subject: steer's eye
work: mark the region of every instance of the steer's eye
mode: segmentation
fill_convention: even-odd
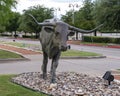
[[[59,32],[55,32],[55,37],[56,39],[60,39],[60,33]]]
[[[59,36],[59,32],[55,32],[55,35],[58,36]]]

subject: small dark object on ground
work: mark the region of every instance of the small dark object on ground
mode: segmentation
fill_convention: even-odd
[[[66,46],[69,48],[67,49],[71,49],[71,46],[70,45]]]
[[[108,85],[111,85],[111,81],[115,80],[114,79],[114,76],[110,74],[112,73],[109,71],[108,71],[104,74],[103,79],[104,79],[108,81]]]

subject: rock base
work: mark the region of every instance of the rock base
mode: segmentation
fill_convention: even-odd
[[[34,90],[42,92],[46,94],[49,94],[55,96],[120,96],[120,84],[115,82],[111,82],[113,83],[109,86],[106,86],[104,80],[102,78],[96,77],[91,77],[87,75],[83,74],[73,73],[75,72],[69,72],[57,73],[57,75],[56,79],[57,83],[55,87],[50,88],[51,85],[50,82],[51,77],[49,73],[48,72],[47,80],[42,79],[42,76],[40,72],[27,72],[29,73],[24,73],[20,74],[15,77],[12,78],[12,80],[13,82],[26,87]]]

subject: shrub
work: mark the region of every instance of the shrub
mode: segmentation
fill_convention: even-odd
[[[8,34],[1,34],[1,36],[8,36],[9,37],[13,35]]]
[[[120,33],[120,31],[103,31],[100,33]]]
[[[23,35],[23,38],[35,38],[37,37],[33,36]]]
[[[119,44],[120,44],[120,38],[115,38],[114,41],[114,43]]]
[[[120,38],[114,38],[108,37],[104,37],[90,36],[84,36],[83,39],[84,37],[83,41],[86,42],[90,42],[103,43],[113,43],[120,44]]]

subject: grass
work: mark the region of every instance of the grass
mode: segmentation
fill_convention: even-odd
[[[17,42],[10,42],[0,41],[1,44],[4,44],[11,45],[23,48],[28,48],[29,50],[29,48],[34,50],[41,51],[40,49],[40,45],[34,44],[21,43]]]
[[[0,49],[0,59],[4,59],[13,58],[22,58],[22,56],[18,54],[11,52],[3,50]]]
[[[100,56],[100,54],[93,53],[91,52],[87,52],[74,50],[67,50],[69,51],[62,52],[62,56]],[[38,45],[32,44],[27,44],[16,42],[2,42],[3,44],[7,44],[20,47],[28,47],[32,46],[33,47],[38,47]],[[84,44],[90,44],[85,42],[84,42]],[[39,51],[40,51],[40,50],[39,49]]]
[[[69,51],[62,52],[61,56],[101,56],[101,54],[99,54],[91,52],[80,51],[74,50],[67,50]]]
[[[16,42],[1,42],[2,44],[6,44],[15,46],[24,48],[25,47],[36,46],[33,44],[29,44]]]
[[[10,83],[10,79],[15,75],[0,75],[0,96],[47,96],[44,94],[32,91],[23,87],[18,85],[11,82]]]
[[[102,46],[107,46],[109,44],[107,43],[102,43],[90,42],[79,42],[82,44],[94,44]]]

